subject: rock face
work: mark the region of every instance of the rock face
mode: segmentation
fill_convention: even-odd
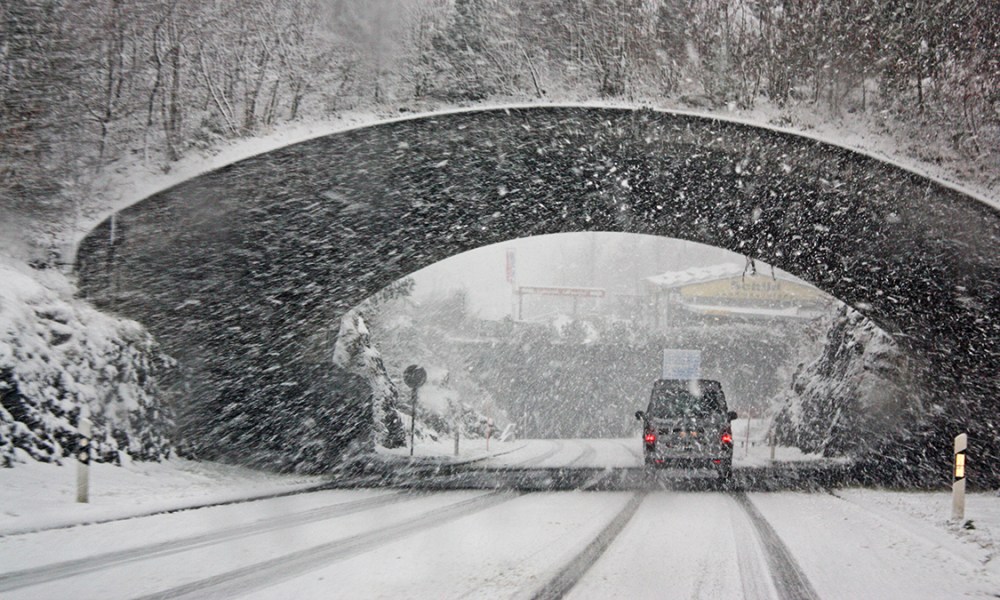
[[[342,318],[333,360],[337,366],[350,371],[366,380],[371,391],[369,404],[371,405],[373,440],[375,445],[390,448],[402,447],[406,442],[405,431],[397,410],[399,405],[399,393],[388,373],[380,354],[372,344],[369,332],[362,317],[353,311]]]
[[[928,414],[928,396],[921,384],[912,361],[887,334],[850,307],[842,307],[831,323],[823,353],[813,362],[801,366],[794,377],[792,386],[783,399],[784,404],[776,419],[779,438],[782,443],[795,445],[807,452],[820,452],[828,456],[862,456],[883,446],[887,438],[894,438],[902,431],[909,431]]]
[[[126,456],[136,460],[157,460],[168,457],[172,449],[169,438],[173,424],[169,408],[161,404],[157,376],[171,369],[173,362],[161,352],[150,334],[136,322],[108,316],[79,301],[68,298],[30,276],[28,271],[0,265],[0,396],[0,464],[7,467],[30,458],[46,462],[59,462],[73,452],[79,438],[78,426],[82,413],[92,420],[93,460],[118,463]],[[55,273],[45,273],[45,278],[68,289],[68,284]]]

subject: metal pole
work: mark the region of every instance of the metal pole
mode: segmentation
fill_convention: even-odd
[[[416,413],[417,393],[417,388],[413,387],[411,394],[411,421],[410,444],[410,456],[414,456],[414,446],[415,424]]]
[[[952,520],[956,521],[960,526],[964,519],[965,509],[966,464],[967,434],[964,433],[957,436],[954,441],[954,458],[952,512]]]
[[[746,439],[745,443],[746,453],[747,457],[749,455],[750,441],[750,427],[752,418],[751,417],[750,409],[748,408],[747,418],[746,435]]]
[[[89,476],[91,421],[86,417],[79,418],[79,431],[81,436],[77,453],[78,462],[77,465],[77,503],[89,503]]]

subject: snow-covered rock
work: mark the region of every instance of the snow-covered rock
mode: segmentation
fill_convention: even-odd
[[[172,424],[169,410],[159,402],[156,374],[171,365],[172,361],[158,350],[155,340],[136,322],[107,315],[71,297],[72,287],[57,271],[38,271],[16,263],[0,264],[0,444],[0,465],[7,466],[30,459],[56,463],[73,452],[80,437],[78,430],[81,415],[89,414],[93,424],[94,460],[119,463],[123,453],[136,460],[158,460],[171,454],[169,435]]]
[[[371,388],[375,443],[386,448],[394,448],[402,446],[405,442],[403,426],[396,409],[399,403],[399,394],[395,385],[388,374],[380,354],[371,343],[370,334],[364,320],[356,310],[343,316],[334,352],[334,365],[349,370],[365,378]]]
[[[811,363],[802,365],[793,378],[792,386],[783,398],[775,420],[780,443],[795,445],[807,452],[821,452],[827,455],[859,455],[881,445],[885,436],[910,428],[923,412],[925,400],[915,380],[910,358],[887,334],[858,312],[846,306],[842,306],[830,326],[825,347],[821,355]]]

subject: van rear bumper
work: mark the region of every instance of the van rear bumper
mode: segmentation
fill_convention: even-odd
[[[723,452],[713,455],[700,454],[696,455],[678,455],[674,453],[664,453],[648,450],[644,452],[646,466],[652,467],[694,469],[717,469],[732,466],[732,452]]]

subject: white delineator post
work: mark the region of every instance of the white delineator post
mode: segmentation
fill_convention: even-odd
[[[751,417],[748,409],[747,420],[746,430],[745,447],[745,453],[748,457],[749,454],[750,442],[750,433]]]
[[[966,470],[966,462],[967,434],[964,433],[957,436],[954,441],[954,458],[952,512],[952,520],[959,522],[959,525],[964,520],[965,506]]]
[[[77,503],[89,503],[89,472],[91,432],[91,421],[86,417],[81,417],[79,421],[79,432],[81,436],[77,450]]]

